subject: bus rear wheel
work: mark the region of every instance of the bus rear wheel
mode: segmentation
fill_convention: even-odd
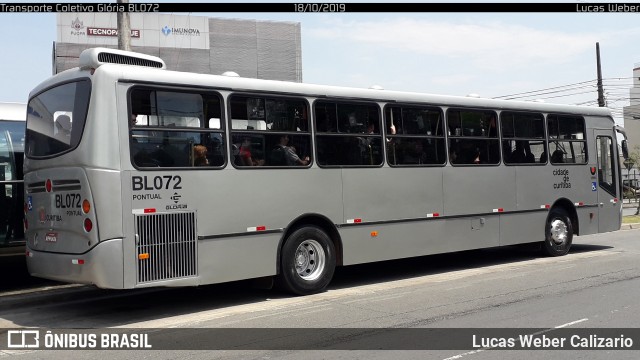
[[[545,240],[542,249],[544,254],[550,256],[561,256],[567,254],[572,244],[573,232],[573,225],[570,218],[565,210],[561,208],[555,208],[551,210],[547,219],[545,233]]]
[[[281,254],[280,273],[276,281],[280,288],[298,295],[306,295],[320,292],[325,289],[333,277],[336,261],[334,245],[328,235],[318,227],[308,226],[295,230],[285,241]]]

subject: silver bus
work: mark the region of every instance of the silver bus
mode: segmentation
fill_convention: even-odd
[[[552,257],[568,253],[574,236],[618,230],[621,222],[620,179],[616,127],[608,109],[315,85],[168,71],[160,58],[135,53],[99,48],[83,51],[78,67],[53,76],[34,89],[29,97],[25,157],[27,263],[32,276],[115,289],[160,286],[191,286],[265,277],[297,295],[320,292],[328,285],[337,266],[526,243],[539,243],[541,250]]]
[[[23,174],[23,162],[25,127],[26,105],[15,103],[0,103],[0,254],[14,254],[18,252],[24,253],[23,208],[24,201]]]

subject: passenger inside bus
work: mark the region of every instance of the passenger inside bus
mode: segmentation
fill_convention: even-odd
[[[546,150],[541,153],[539,162],[542,163],[546,163],[548,159],[547,158],[547,154]]]
[[[562,150],[558,149],[552,153],[551,160],[552,163],[563,163],[564,161],[564,154]]]
[[[496,124],[496,120],[494,115],[491,115],[488,122],[489,126],[488,124],[487,136],[491,138],[497,138],[498,136]]]
[[[472,161],[470,163],[476,164],[480,164],[481,162],[481,154],[480,150],[476,148],[472,157]]]
[[[348,122],[347,124],[349,132],[354,133],[362,133],[363,124],[360,122],[358,120],[355,112],[353,112],[348,114]]]
[[[240,166],[260,166],[264,165],[264,159],[254,159],[252,155],[251,148],[251,137],[244,137],[242,142],[238,148],[238,153],[236,159],[236,164]]]
[[[521,141],[516,141],[515,144],[515,148],[511,153],[509,156],[509,162],[512,163],[524,163],[525,161],[525,155],[523,146]]]
[[[430,164],[434,161],[425,150],[424,146],[423,141],[417,140],[419,141],[412,141],[409,143],[409,147],[405,152],[403,162],[406,164]]]
[[[132,113],[130,116],[130,126],[132,127],[136,125],[137,123],[137,115],[136,113]]]
[[[458,156],[456,156],[456,164],[480,164],[481,160],[481,155],[480,150],[473,141],[469,140],[460,141],[460,147],[456,152]]]
[[[309,164],[310,160],[309,156],[307,156],[303,159],[300,158],[296,152],[296,148],[293,146],[288,146],[289,140],[289,135],[281,135],[279,141],[279,142],[273,150],[270,156],[271,161],[271,165],[278,166],[305,166]]]
[[[208,151],[206,147],[203,145],[199,144],[194,146],[193,150],[194,154],[194,160],[193,165],[196,166],[205,166],[209,165],[209,161],[207,157],[207,153]]]
[[[525,154],[525,163],[535,163],[535,155],[532,153],[531,148],[529,141],[523,141],[523,143]]]
[[[535,157],[531,150],[530,146],[529,141],[525,140],[519,140],[515,142],[515,149],[511,153],[509,157],[509,162],[514,164],[523,163],[535,163]]]
[[[458,158],[457,153],[455,150],[451,150],[449,156],[450,163],[454,164],[458,164],[457,159]]]

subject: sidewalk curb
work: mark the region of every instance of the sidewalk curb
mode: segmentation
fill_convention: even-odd
[[[620,230],[625,230],[640,229],[640,223],[633,223],[629,224],[622,224]]]

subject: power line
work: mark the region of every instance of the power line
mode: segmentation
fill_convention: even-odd
[[[632,89],[637,88],[636,81],[636,76],[632,77],[621,77],[603,78],[603,84],[606,107],[611,111],[612,116],[619,120],[633,118],[640,118],[640,105],[632,111],[626,109],[632,101],[640,101],[640,97],[636,97],[632,96]],[[597,92],[597,79],[564,85],[560,85],[542,89],[522,92],[494,97],[494,99],[514,100],[518,99],[523,100],[530,100],[533,98],[542,100],[575,96],[584,96],[586,94],[593,94],[594,99],[578,102],[574,105],[589,106],[593,106],[598,105]]]
[[[576,83],[529,91],[493,97],[496,99],[505,99],[509,100],[520,99],[543,96],[556,93],[560,93],[573,91],[588,88],[596,88],[597,84],[597,79],[585,81]],[[611,78],[603,78],[603,84],[608,88],[630,88],[635,84],[632,82],[619,83],[619,81],[624,80],[635,79],[635,77],[615,77]],[[581,93],[573,93],[576,95],[583,94]]]
[[[544,97],[538,97],[538,98],[543,100],[545,99],[549,99],[556,98],[573,96],[587,94],[594,92],[592,91],[587,91],[585,92],[573,93],[569,94],[559,95]]]
[[[556,90],[569,87],[574,87],[580,85],[584,86],[586,84],[593,83],[597,80],[594,79],[592,80],[577,83],[559,86],[557,86],[549,88],[537,90],[518,93],[513,94],[494,97],[494,99],[508,98],[521,95],[531,94],[533,94],[529,96],[536,96],[535,93],[545,92],[553,90]]]
[[[517,96],[513,96],[503,99],[508,100],[524,99],[541,98],[542,96],[551,95],[558,95],[548,97],[546,98],[560,97],[564,97],[568,96],[579,95],[592,92],[596,89],[595,85],[589,85],[585,86],[577,86],[570,88],[560,90],[541,92],[529,95]],[[589,89],[589,91],[581,91],[579,90]],[[563,94],[559,95],[556,94]]]

